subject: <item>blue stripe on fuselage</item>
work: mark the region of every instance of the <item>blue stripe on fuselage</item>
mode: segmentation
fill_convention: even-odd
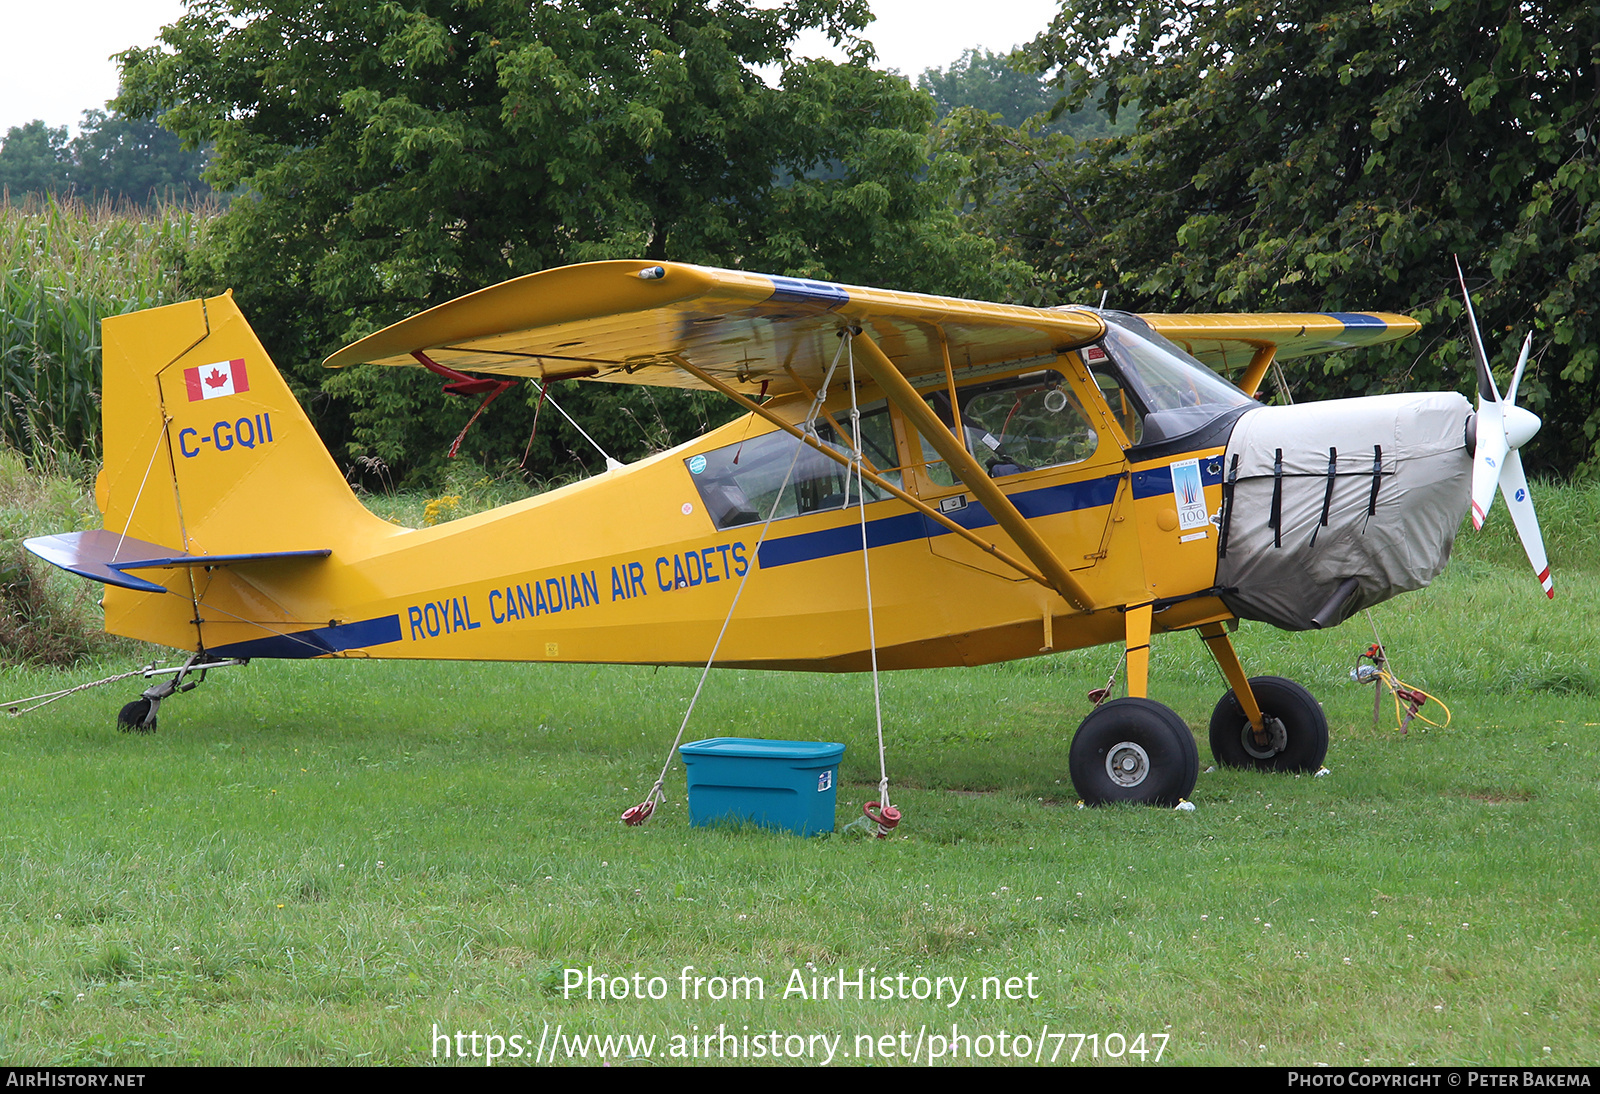
[[[1120,474],[1070,483],[1009,495],[1011,501],[1025,519],[1110,505],[1114,501]],[[759,565],[764,569],[860,551],[861,535],[859,523],[763,542],[758,554]],[[878,547],[917,539],[952,534],[947,528],[917,512],[870,520],[867,524],[868,547]],[[982,505],[974,502],[961,510],[946,515],[956,523],[970,530],[998,523]]]
[[[1111,505],[1114,500],[1121,473],[1094,479],[1042,488],[1008,496],[1025,519]],[[760,567],[770,568],[860,551],[861,533],[859,524],[847,524],[839,527],[779,538],[763,543],[757,555]],[[919,513],[908,513],[867,521],[867,540],[869,548],[952,534],[947,528]],[[1142,499],[1172,492],[1171,466],[1164,465],[1131,473],[1134,498]],[[973,502],[964,509],[947,514],[954,522],[970,530],[996,525],[996,519],[980,504]],[[1223,460],[1221,454],[1200,459],[1199,466],[1203,485],[1210,486],[1223,482]]]
[[[400,641],[402,636],[399,618],[399,614],[234,643],[209,650],[212,654],[225,657],[298,659],[316,657],[351,649],[362,648]]]
[[[1133,497],[1139,500],[1173,492],[1170,464],[1132,472],[1132,485]],[[1219,485],[1223,479],[1223,456],[1217,455],[1200,459],[1199,468],[1203,486]]]

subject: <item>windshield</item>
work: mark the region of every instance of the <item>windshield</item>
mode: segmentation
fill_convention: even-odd
[[[1101,312],[1107,326],[1103,346],[1145,409],[1141,441],[1150,442],[1173,438],[1191,432],[1238,408],[1256,405],[1254,400],[1137,317],[1127,313]],[[1088,357],[1094,358],[1092,346]]]
[[[1251,404],[1253,399],[1153,329],[1141,319],[1131,314],[1107,312],[1101,314],[1106,323],[1105,344],[1114,359],[1128,375],[1150,412],[1208,405],[1229,408]]]

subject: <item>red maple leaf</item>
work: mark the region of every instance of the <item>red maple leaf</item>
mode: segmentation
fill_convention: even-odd
[[[213,368],[210,374],[205,377],[205,382],[209,387],[218,388],[226,385],[228,378],[225,374],[221,373],[220,369]]]

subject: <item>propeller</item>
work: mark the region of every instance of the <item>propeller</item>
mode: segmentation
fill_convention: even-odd
[[[1554,598],[1553,584],[1541,534],[1518,449],[1535,435],[1542,424],[1538,416],[1514,403],[1531,349],[1532,333],[1526,336],[1507,392],[1503,400],[1491,375],[1488,360],[1458,258],[1456,265],[1466,307],[1477,372],[1478,392],[1471,497],[1473,527],[1481,530],[1492,504],[1497,484],[1505,501],[1525,550],[1547,597]]]

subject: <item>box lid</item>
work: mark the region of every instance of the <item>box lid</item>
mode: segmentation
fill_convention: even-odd
[[[843,743],[724,737],[685,743],[679,749],[685,758],[712,757],[795,760],[830,762],[836,761],[842,757],[846,747]]]

